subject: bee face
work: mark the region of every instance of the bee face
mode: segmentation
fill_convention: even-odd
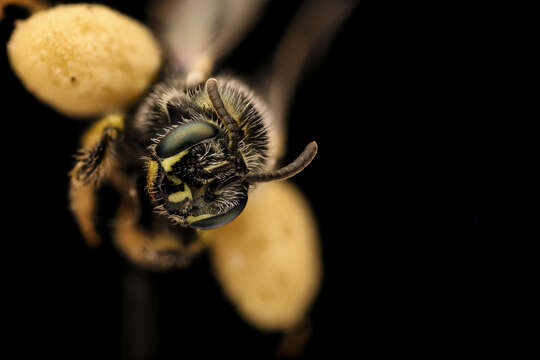
[[[172,222],[183,226],[205,229],[221,226],[231,221],[241,213],[247,203],[249,182],[244,180],[246,175],[251,171],[264,168],[266,164],[268,143],[263,109],[243,86],[234,81],[222,81],[220,85],[224,100],[234,117],[233,121],[244,126],[238,133],[232,135],[213,105],[203,84],[187,88],[178,79],[173,85],[163,84],[158,86],[139,110],[139,114],[136,118],[135,126],[142,135],[142,141],[150,141],[146,158],[147,178],[147,189],[154,206],[155,212],[167,216]],[[235,138],[235,146],[231,146],[231,135]]]
[[[231,221],[239,215],[246,205],[248,186],[247,182],[237,181],[239,173],[245,172],[245,165],[243,161],[235,162],[230,159],[241,158],[236,154],[231,154],[227,146],[228,136],[208,119],[205,121],[188,122],[171,129],[151,150],[153,159],[148,161],[148,188],[157,211],[165,214],[172,220],[180,225],[203,229],[209,229],[223,225]]]
[[[175,223],[184,226],[203,229],[218,227],[231,221],[241,213],[247,202],[249,188],[255,183],[285,179],[301,171],[312,159],[316,152],[316,144],[310,144],[297,160],[281,169],[270,171],[269,152],[268,116],[259,100],[239,82],[228,79],[220,80],[210,79],[205,83],[187,88],[182,80],[174,79],[171,84],[160,84],[141,106],[135,118],[134,128],[139,132],[141,143],[149,141],[149,153],[146,157],[147,177],[147,188],[156,212],[166,216]]]

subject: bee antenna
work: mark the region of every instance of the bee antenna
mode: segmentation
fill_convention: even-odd
[[[317,152],[318,148],[316,141],[313,141],[308,144],[302,153],[292,162],[286,166],[276,170],[252,174],[248,176],[244,179],[250,183],[275,181],[287,179],[299,173],[312,162]]]
[[[211,102],[214,108],[217,113],[219,118],[225,126],[228,132],[229,138],[229,149],[236,154],[238,142],[240,138],[241,131],[237,123],[227,111],[224,104],[219,92],[217,85],[217,81],[215,78],[211,78],[206,81],[206,91]]]

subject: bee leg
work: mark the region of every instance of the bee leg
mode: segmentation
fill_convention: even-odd
[[[123,117],[118,115],[110,115],[96,122],[88,131],[84,133],[81,141],[82,146],[75,156],[77,162],[70,174],[72,182],[85,184],[92,183],[97,187],[101,181],[109,172],[116,158],[116,143],[118,142],[123,131]]]
[[[28,10],[31,14],[32,13],[48,8],[49,6],[46,1],[42,0],[8,0],[0,4],[0,20],[3,20],[4,11],[4,7],[6,7],[9,5],[16,5]]]
[[[141,266],[156,270],[165,270],[177,267],[183,267],[190,264],[196,252],[189,247],[184,245],[184,237],[192,236],[187,230],[173,231],[165,219],[157,217],[152,218],[151,230],[144,228],[140,223],[141,210],[139,206],[140,196],[136,182],[117,171],[112,171],[110,181],[118,189],[121,196],[119,205],[115,215],[115,221],[113,226],[112,237],[117,248],[132,262]]]
[[[162,224],[158,223],[154,224],[152,232],[146,230],[137,224],[136,217],[136,211],[130,203],[129,199],[123,198],[116,215],[113,236],[116,246],[134,263],[144,267],[159,270],[165,270],[173,268],[188,266],[196,255],[204,248],[202,241],[198,240],[188,246],[183,244],[182,233],[172,232],[165,222]]]
[[[100,245],[101,241],[101,237],[96,229],[94,218],[96,210],[97,204],[95,190],[97,189],[91,184],[77,184],[71,180],[69,193],[70,201],[70,208],[80,229],[82,235],[85,241],[89,246],[96,247]]]
[[[123,130],[123,117],[118,115],[110,115],[96,122],[82,137],[82,146],[75,157],[76,161],[74,168],[70,172],[70,187],[69,192],[70,208],[80,228],[82,235],[89,246],[96,247],[101,243],[101,238],[96,229],[94,218],[97,206],[96,190],[100,187],[102,181],[108,178],[110,170],[116,161],[114,148]]]

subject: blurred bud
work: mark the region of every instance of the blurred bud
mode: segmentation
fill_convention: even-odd
[[[257,328],[268,331],[289,329],[299,324],[304,318],[318,291],[321,277],[321,263],[318,234],[313,215],[305,198],[291,183],[283,181],[260,185],[261,191],[256,191],[252,194],[244,212],[233,222],[219,229],[203,232],[202,236],[211,239],[211,254],[216,275],[226,294],[246,321]]]
[[[28,90],[41,100],[68,116],[93,116],[124,108],[141,96],[157,74],[162,60],[160,47],[149,30],[142,24],[102,5],[76,4],[64,5],[37,12],[27,19],[18,23],[8,44],[8,56],[13,69]]]

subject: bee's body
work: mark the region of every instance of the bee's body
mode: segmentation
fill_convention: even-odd
[[[91,201],[82,201],[83,204],[96,202],[95,195],[90,189],[99,186],[103,180],[111,182],[128,205],[124,210],[133,212],[130,216],[135,226],[140,220],[140,214],[153,212],[150,224],[160,223],[160,229],[176,238],[178,259],[193,255],[193,248],[200,249],[200,243],[185,249],[185,241],[194,237],[192,228],[209,229],[228,223],[241,213],[247,202],[248,192],[255,184],[251,177],[270,174],[275,158],[272,149],[272,125],[270,116],[262,102],[242,83],[231,78],[221,78],[188,86],[183,76],[168,78],[157,84],[131,115],[114,115],[106,117],[90,128],[84,136],[77,163],[72,173],[72,207],[82,229],[92,229],[85,234],[89,243],[96,243],[100,237],[93,228],[94,205],[90,211],[80,211],[81,196],[91,197]],[[281,177],[288,177],[307,165],[317,149],[306,162]],[[230,124],[223,120],[228,115],[238,128],[233,138]],[[162,267],[158,251],[152,254],[154,266]],[[172,252],[171,247],[175,241],[168,241],[166,256],[169,265]],[[169,220],[167,226],[160,218],[164,216]],[[138,259],[139,263],[148,265],[148,261]],[[153,246],[154,242],[148,242],[144,247]],[[145,174],[146,184],[140,180]]]
[[[188,239],[195,238],[193,229],[210,229],[222,226],[240,215],[247,203],[249,191],[259,182],[287,179],[301,171],[311,162],[317,151],[316,142],[310,143],[295,161],[279,169],[274,169],[277,157],[284,153],[284,113],[290,89],[299,73],[299,59],[290,57],[292,72],[287,69],[285,58],[289,48],[303,31],[312,29],[291,27],[291,33],[285,40],[284,51],[278,52],[274,77],[278,79],[268,90],[271,108],[275,111],[276,124],[266,107],[243,83],[228,77],[208,78],[217,59],[227,51],[247,28],[260,8],[260,4],[248,1],[229,3],[237,10],[230,12],[216,8],[214,2],[183,2],[171,1],[156,10],[162,22],[156,27],[169,55],[167,72],[172,73],[156,85],[140,103],[126,114],[105,117],[90,129],[83,142],[71,178],[71,199],[72,209],[85,237],[90,244],[97,245],[101,239],[94,226],[97,203],[95,192],[102,182],[108,181],[118,190],[121,200],[113,237],[124,253],[140,265],[160,268],[173,266],[201,249],[200,240],[184,246]],[[304,25],[316,20],[330,26],[337,24],[351,7],[340,3],[335,14],[326,18],[321,16],[326,8],[324,1],[307,5],[297,23]],[[300,52],[304,55],[327,35],[323,27],[306,38]],[[194,16],[202,24],[212,24],[218,20],[222,28],[200,27],[191,21]],[[194,42],[189,34],[196,34],[200,42]],[[117,230],[128,222],[132,225],[121,231]],[[281,88],[283,97],[274,96]],[[164,262],[160,254],[166,254]],[[143,223],[151,227],[144,229]]]

